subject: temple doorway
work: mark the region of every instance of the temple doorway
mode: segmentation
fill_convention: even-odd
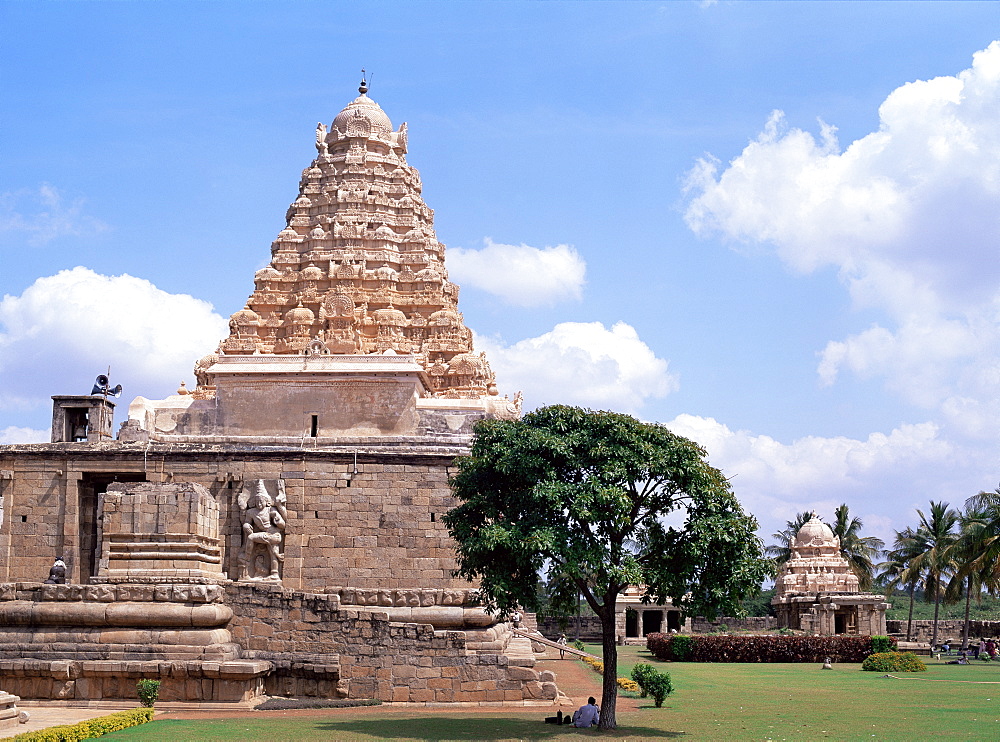
[[[142,473],[117,472],[113,473],[86,472],[79,481],[79,505],[78,509],[79,525],[79,581],[83,584],[89,583],[91,577],[97,575],[100,545],[98,536],[99,528],[98,504],[101,494],[105,493],[112,482],[146,482],[146,475]],[[64,558],[71,556],[67,554]]]
[[[625,636],[633,638],[639,637],[638,626],[638,614],[634,609],[628,608],[626,611],[625,632]]]
[[[647,610],[642,612],[642,635],[645,636],[651,633],[659,632],[662,630],[663,616],[663,611],[653,610]]]

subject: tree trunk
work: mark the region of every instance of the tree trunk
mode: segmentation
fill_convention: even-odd
[[[614,729],[618,726],[616,721],[617,681],[617,647],[615,631],[615,600],[610,601],[603,606],[600,616],[602,626],[603,670],[602,698],[600,708],[599,729]]]
[[[579,591],[578,591],[576,607],[576,633],[575,637],[576,641],[580,641],[581,637],[581,596]]]
[[[931,647],[932,652],[937,644],[939,607],[940,601],[940,591],[935,588],[935,606]]]
[[[971,588],[972,580],[971,575],[967,577],[966,592],[966,597],[963,633],[962,650],[964,651],[968,650],[969,642],[970,614]]]
[[[912,626],[914,603],[915,584],[910,584],[910,596],[906,638],[907,642],[911,642],[912,630]]]

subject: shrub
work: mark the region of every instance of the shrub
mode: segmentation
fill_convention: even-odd
[[[631,678],[639,687],[642,697],[648,696],[648,686],[646,681],[650,674],[657,672],[651,665],[643,663],[638,663],[633,668],[631,674]]]
[[[76,742],[97,737],[148,722],[152,719],[154,712],[153,708],[139,708],[118,712],[108,715],[84,721],[74,725],[66,725],[50,727],[42,730],[20,734],[12,739],[22,742]]]
[[[677,634],[671,636],[671,649],[673,657],[677,661],[687,661],[691,656],[694,643],[694,637],[686,635]]]
[[[138,697],[143,707],[152,708],[157,700],[160,684],[160,680],[148,679],[142,679],[137,682],[136,687]]]
[[[654,669],[652,674],[648,676],[646,680],[649,694],[651,695],[657,708],[661,707],[667,695],[673,691],[673,687],[669,673],[659,672]]]
[[[617,677],[617,683],[619,688],[624,691],[635,693],[640,693],[640,686],[632,679],[624,677]]]
[[[872,653],[881,653],[894,652],[896,649],[897,643],[895,639],[891,637],[882,635],[873,635],[871,638],[871,649]]]
[[[923,672],[927,669],[924,663],[912,652],[901,653],[897,652],[884,652],[880,653],[874,653],[865,659],[862,665],[862,670],[880,672]]]
[[[576,649],[580,651],[586,651],[586,646],[581,640],[577,639],[572,642],[572,646]]]
[[[724,662],[822,662],[825,657],[830,657],[840,662],[862,662],[872,651],[872,636],[799,636],[755,635],[702,635],[694,636],[654,633],[647,635],[647,647],[654,656],[664,661]]]
[[[319,708],[346,708],[382,705],[382,701],[377,699],[341,699],[307,698],[303,699],[291,698],[269,698],[268,700],[255,706],[255,710],[289,710]]]

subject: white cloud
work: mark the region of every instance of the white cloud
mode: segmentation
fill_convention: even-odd
[[[866,532],[891,540],[891,524],[902,527],[900,520],[911,515],[905,507],[925,507],[929,499],[944,499],[958,504],[988,485],[996,475],[989,466],[973,463],[993,460],[988,457],[971,455],[941,437],[939,426],[931,422],[901,425],[887,434],[875,432],[863,440],[841,437],[808,436],[786,444],[769,437],[741,430],[735,431],[713,419],[684,414],[665,424],[672,430],[701,444],[708,452],[711,463],[727,474],[740,501],[761,520],[762,532],[769,535],[798,513],[812,508],[828,519],[837,505],[845,503],[866,522]],[[923,482],[919,491],[913,491],[913,481]]]
[[[525,339],[508,346],[495,339],[476,336],[476,349],[485,350],[494,370],[510,390],[523,390],[527,408],[548,404],[573,404],[596,408],[635,412],[649,399],[663,397],[678,388],[678,378],[668,371],[668,361],[659,358],[638,336],[634,328],[620,321],[609,330],[601,322],[583,323],[565,322],[557,325],[549,332],[537,337]]]
[[[819,137],[788,126],[781,111],[774,112],[761,134],[724,168],[716,159],[704,159],[688,174],[686,222],[697,234],[750,244],[769,245],[792,270],[807,272],[825,266],[835,266],[857,306],[882,310],[890,321],[839,340],[831,340],[820,354],[818,370],[822,383],[834,383],[842,371],[883,378],[888,388],[912,403],[943,412],[945,421],[971,435],[992,436],[1000,432],[1000,373],[1000,259],[1000,41],[974,55],[972,67],[957,75],[909,83],[891,92],[879,109],[880,127],[841,150],[834,127],[821,123]]]
[[[139,395],[156,398],[172,393],[182,379],[191,379],[194,361],[214,349],[227,332],[227,320],[214,313],[210,304],[190,296],[166,293],[146,280],[127,275],[107,276],[79,267],[38,279],[19,296],[4,296],[0,303],[0,408],[35,409],[48,406],[51,394],[88,394],[97,374],[106,372],[110,364],[112,383],[124,386],[124,401]]]
[[[451,276],[458,284],[476,287],[499,297],[510,304],[529,307],[555,304],[561,301],[581,299],[587,265],[572,246],[561,244],[553,247],[537,248],[523,244],[513,245],[497,243],[486,237],[484,249],[478,250],[450,248],[447,257],[447,265]]]
[[[81,198],[67,200],[59,190],[50,184],[43,183],[36,189],[24,189],[0,193],[0,233],[6,232],[26,234],[28,244],[41,245],[61,236],[103,232],[109,227],[99,220],[84,213],[85,200]]]
[[[39,430],[30,428],[13,426],[9,426],[0,430],[0,444],[16,444],[39,443],[49,442],[50,438],[50,430]]]

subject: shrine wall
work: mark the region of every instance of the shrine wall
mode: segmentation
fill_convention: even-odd
[[[223,570],[232,580],[239,576],[239,558],[242,548],[242,514],[236,498],[244,481],[284,479],[288,500],[282,578],[284,587],[320,592],[328,586],[367,588],[468,588],[468,583],[451,575],[456,565],[453,544],[440,517],[455,504],[447,483],[458,447],[440,447],[433,453],[416,453],[413,446],[399,445],[376,453],[360,452],[355,466],[353,453],[223,446],[87,444],[6,446],[0,452],[0,496],[3,505],[0,526],[0,581],[43,581],[57,556],[65,558],[69,583],[86,583],[97,571],[99,552],[97,512],[99,496],[112,482],[199,483],[218,500]]]

